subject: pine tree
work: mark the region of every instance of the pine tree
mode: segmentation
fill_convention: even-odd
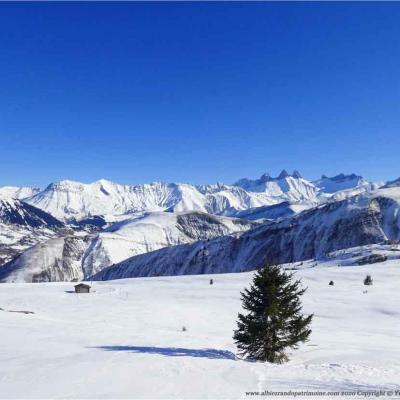
[[[256,272],[251,285],[249,289],[245,289],[242,295],[243,307],[249,314],[238,314],[238,328],[234,333],[234,339],[241,355],[253,360],[266,361],[273,363],[282,363],[289,360],[285,350],[297,348],[299,343],[307,341],[311,331],[310,326],[313,315],[305,317],[301,314],[301,307],[300,296],[304,294],[305,290],[300,288],[300,280],[293,281],[293,274],[288,274],[278,266],[266,266]]]
[[[373,281],[371,275],[367,275],[365,279],[364,280],[364,285],[372,285],[373,283]]]

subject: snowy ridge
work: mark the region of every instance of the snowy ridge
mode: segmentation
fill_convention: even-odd
[[[336,192],[350,189],[358,187],[362,187],[370,185],[370,183],[362,177],[355,174],[345,175],[343,173],[330,178],[324,175],[318,180],[313,182],[314,185],[319,188],[319,190],[325,193],[332,194]]]
[[[8,197],[11,198],[22,199],[30,197],[40,192],[41,190],[40,188],[28,187],[21,187],[7,186],[3,186],[5,187],[0,187],[0,197],[4,198]]]
[[[288,200],[295,201],[309,200],[317,195],[317,188],[310,182],[303,178],[298,171],[294,171],[292,175],[289,175],[287,171],[283,170],[277,178],[273,178],[268,174],[262,175],[260,179],[254,180],[250,180],[246,178],[240,180],[233,185],[241,187],[247,191],[259,193],[268,193],[270,197],[285,198]]]
[[[284,170],[276,179],[265,174],[258,180],[241,179],[233,185],[218,184],[214,185],[202,185],[154,183],[132,186],[118,184],[102,179],[94,183],[88,184],[66,180],[50,184],[46,189],[24,200],[64,221],[78,220],[99,215],[120,215],[128,213],[138,213],[152,211],[163,211],[167,210],[176,212],[195,211],[207,212],[218,215],[234,216],[240,211],[277,204],[284,202],[299,203],[326,201],[326,198],[345,190],[352,191],[344,195],[346,197],[374,189],[371,185],[364,179],[353,174],[348,176],[340,175],[333,178],[325,178],[316,182],[307,181],[296,170],[291,176]]]
[[[100,180],[91,184],[86,184],[70,181],[63,181],[51,184],[43,191],[29,198],[27,202],[45,210],[63,220],[80,219],[96,215],[117,215],[127,213],[135,213],[147,211],[161,211],[165,210],[184,211],[206,211],[206,197],[193,186],[185,184],[173,184],[155,183],[133,186],[121,185],[105,180]]]

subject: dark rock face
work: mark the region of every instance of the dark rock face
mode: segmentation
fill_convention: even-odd
[[[182,214],[177,216],[177,228],[186,235],[196,240],[206,240],[229,234],[231,232],[226,225],[223,224],[219,218],[213,215],[199,212],[194,212]],[[239,226],[243,226],[246,230],[253,226],[257,226],[257,223],[244,220],[245,219],[233,219],[232,223]]]
[[[108,224],[103,216],[96,216],[98,215],[90,217],[77,221],[70,221],[72,222],[80,228],[85,229],[91,231],[98,231],[105,227]]]

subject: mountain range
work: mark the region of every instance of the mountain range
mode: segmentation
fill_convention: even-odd
[[[280,203],[284,201],[296,202],[315,201],[319,202],[332,196],[339,192],[356,190],[361,191],[369,190],[375,185],[354,174],[346,176],[342,174],[332,178],[323,177],[319,180],[312,182],[305,179],[296,170],[290,175],[284,170],[275,179],[266,174],[255,180],[242,179],[232,185],[219,184],[211,185],[195,185],[178,183],[154,183],[131,186],[118,184],[102,179],[93,183],[89,184],[66,180],[50,184],[43,190],[32,189],[30,194],[23,198],[25,202],[43,210],[64,221],[76,221],[96,215],[112,216],[130,213],[138,213],[148,211],[200,211],[220,215],[231,215],[239,211]],[[19,192],[14,188],[15,193],[21,198],[21,193],[29,193],[29,188],[22,188]],[[0,187],[0,197],[2,192]]]
[[[0,281],[28,282],[82,279],[103,279],[160,274],[185,274],[211,272],[230,272],[258,268],[262,262],[282,263],[322,257],[330,251],[390,239],[398,239],[397,201],[398,181],[387,183],[372,183],[355,174],[346,175],[342,174],[329,178],[323,175],[318,181],[308,181],[297,170],[290,174],[284,170],[276,178],[264,173],[259,179],[240,179],[235,184],[195,185],[184,183],[155,183],[129,186],[117,184],[103,179],[90,184],[66,180],[49,184],[45,189],[8,187],[0,188]]]

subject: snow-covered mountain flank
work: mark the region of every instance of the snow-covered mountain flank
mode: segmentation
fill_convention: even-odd
[[[35,244],[59,235],[68,230],[64,224],[49,214],[19,200],[11,198],[0,198],[0,266],[6,262],[12,259],[22,252]]]
[[[385,242],[391,240],[400,240],[400,193],[399,188],[377,190],[371,194],[358,195],[341,201],[327,203],[302,212],[292,217],[261,225],[241,234],[229,235],[209,241],[203,241],[188,245],[177,246],[137,256],[105,269],[95,275],[94,279],[102,280],[142,276],[150,276],[154,274],[169,275],[232,272],[238,272],[256,269],[266,263],[277,264],[315,259],[322,259],[334,251],[367,244]]]
[[[235,232],[245,231],[258,224],[244,220],[216,216],[198,212],[172,214],[163,212],[156,212],[112,224],[109,228],[97,234],[81,235],[83,234],[67,235],[38,244],[27,250],[12,261],[0,268],[0,281],[17,282],[62,281],[86,278],[100,271],[110,265],[136,255],[153,251],[165,247],[175,246],[180,244],[193,243],[200,240],[208,240]]]
[[[131,186],[117,184],[103,179],[90,184],[66,180],[50,184],[44,190],[8,187],[0,188],[0,279],[4,281],[44,281],[82,279],[95,275],[97,280],[113,277],[236,271],[257,268],[264,259],[273,262],[285,262],[320,257],[329,251],[397,237],[395,231],[395,214],[381,221],[376,217],[371,225],[363,223],[373,214],[373,205],[385,200],[397,211],[396,201],[386,191],[397,187],[395,182],[377,190],[383,184],[374,184],[355,174],[347,175],[341,174],[331,178],[324,176],[318,181],[307,181],[297,170],[290,174],[284,170],[275,178],[266,173],[258,179],[242,179],[233,184],[198,185],[170,183],[154,183]],[[394,229],[390,234],[386,234],[388,225]]]

